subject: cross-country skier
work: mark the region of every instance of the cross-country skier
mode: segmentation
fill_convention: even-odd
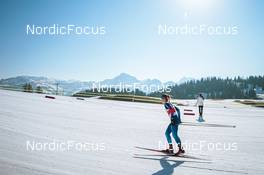
[[[204,98],[202,94],[200,93],[197,98],[197,101],[195,106],[198,106],[199,113],[199,117],[197,121],[202,122],[204,121],[203,116],[204,101]]]
[[[176,154],[186,153],[185,152],[181,145],[181,140],[178,135],[178,127],[181,122],[180,114],[180,110],[170,102],[170,96],[166,94],[163,94],[161,98],[165,108],[170,118],[170,123],[167,128],[165,134],[167,141],[169,145],[169,149],[166,149],[165,152],[172,154],[173,152],[173,146],[171,137],[171,133],[172,135],[178,145],[178,151]]]

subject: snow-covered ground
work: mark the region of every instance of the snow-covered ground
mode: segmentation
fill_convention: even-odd
[[[45,95],[0,90],[0,175],[23,174],[27,175],[36,174],[72,174],[76,175],[87,174],[162,174],[166,175],[173,174],[248,174],[264,174],[264,109],[247,106],[235,103],[230,100],[216,101],[207,100],[204,117],[208,123],[236,125],[236,128],[205,127],[193,126],[180,126],[179,133],[187,151],[187,155],[195,157],[200,159],[169,157],[157,153],[135,148],[135,146],[159,149],[159,145],[164,145],[165,141],[164,132],[169,121],[163,109],[162,105],[111,101],[95,99],[78,100],[72,97],[57,96],[55,100],[44,98]],[[195,116],[183,116],[183,121],[195,122]],[[192,109],[197,112],[195,107],[179,107],[183,109]],[[195,101],[181,101],[192,105]],[[56,149],[54,145],[62,147]]]

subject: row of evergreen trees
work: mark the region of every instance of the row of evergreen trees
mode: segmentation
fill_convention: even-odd
[[[27,83],[23,85],[23,90],[24,92],[28,92],[33,93],[34,92],[39,93],[43,93],[43,91],[42,87],[38,86],[35,88],[35,91],[30,83],[29,83]]]
[[[169,94],[175,98],[182,99],[191,99],[196,98],[197,94],[202,93],[208,98],[213,99],[245,99],[249,98],[253,99],[256,98],[256,88],[264,90],[264,76],[251,76],[247,78],[236,77],[232,79],[228,78],[223,79],[214,77],[204,78],[197,80],[189,81],[185,83],[171,87],[171,91]],[[159,92],[155,92],[148,95],[158,97],[162,94]]]

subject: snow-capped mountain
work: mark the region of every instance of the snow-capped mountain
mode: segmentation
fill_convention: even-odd
[[[133,85],[135,84],[137,88],[139,88],[145,86],[141,90],[148,93],[148,88],[146,87],[151,87],[152,91],[156,89],[160,88],[164,86],[172,86],[176,84],[176,82],[172,81],[164,82],[164,83],[157,79],[150,79],[140,80],[133,76],[126,73],[121,73],[121,74],[111,79],[106,79],[102,81],[97,82],[93,81],[88,81],[66,80],[59,80],[51,78],[34,76],[20,76],[3,79],[0,80],[0,85],[3,86],[19,87],[21,88],[24,84],[29,83],[31,84],[34,89],[38,86],[42,87],[45,92],[48,92],[53,93],[57,91],[57,86],[59,92],[68,95],[81,91],[81,90],[90,89],[96,84],[100,83],[102,85],[108,85],[115,86],[120,85],[120,83],[123,85]],[[183,78],[177,83],[183,83],[190,80],[194,80],[190,78]]]
[[[97,82],[97,87],[99,87],[98,84],[105,87],[106,86],[110,87],[108,86],[119,88],[127,88],[132,90],[137,89],[146,93],[149,93],[151,87],[152,92],[153,91],[158,90],[162,87],[163,83],[160,80],[156,79],[150,79],[140,80],[133,76],[126,73],[122,73],[117,76],[111,79],[107,79],[99,82]]]
[[[107,79],[100,82],[101,84],[110,85],[117,85],[121,83],[124,84],[129,84],[138,83],[141,81],[139,80],[135,77],[125,73],[121,73],[121,74],[117,76],[112,79]]]
[[[0,85],[2,86],[21,87],[25,84],[27,83],[31,84],[34,89],[38,86],[42,87],[43,91],[47,93],[55,93],[57,90],[57,86],[58,88],[58,92],[61,94],[70,95],[76,92],[86,89],[92,85],[92,82],[84,82],[72,80],[59,80],[51,78],[44,77],[30,76],[16,76],[18,77],[14,77],[0,80]]]

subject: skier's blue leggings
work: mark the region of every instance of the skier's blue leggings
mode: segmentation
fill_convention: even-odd
[[[168,143],[171,144],[172,144],[172,140],[170,135],[172,132],[173,137],[175,140],[177,144],[181,144],[181,141],[178,135],[178,125],[169,124],[167,128],[165,133],[167,140]]]

